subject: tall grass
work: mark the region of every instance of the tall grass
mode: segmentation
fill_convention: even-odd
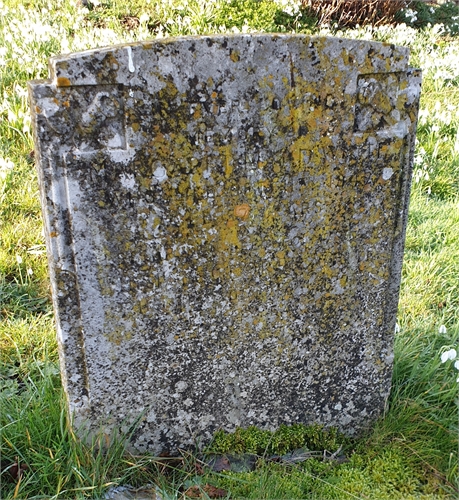
[[[227,498],[454,498],[458,492],[458,428],[457,373],[452,360],[441,363],[441,352],[458,346],[459,328],[459,40],[453,37],[457,9],[431,6],[434,11],[421,11],[413,26],[428,15],[432,25],[419,30],[406,25],[370,27],[342,31],[336,26],[315,26],[315,19],[295,1],[216,0],[203,3],[197,0],[95,1],[85,6],[75,0],[5,0],[0,3],[0,273],[0,357],[1,498],[100,498],[109,487],[124,483],[135,487],[150,484],[162,498],[180,498],[197,490],[204,499],[209,484],[227,491]],[[348,460],[320,460],[316,457],[294,464],[285,460],[272,461],[262,453],[255,470],[214,472],[206,469],[195,455],[186,454],[172,460],[126,454],[121,440],[107,444],[103,437],[85,445],[76,438],[68,421],[60,378],[50,301],[45,252],[25,86],[28,79],[47,78],[47,59],[50,55],[159,36],[224,32],[287,31],[291,30],[384,41],[411,46],[413,65],[423,68],[424,78],[396,340],[393,385],[384,417],[361,440],[342,440],[342,452]],[[280,447],[299,447],[295,428],[279,436],[264,436],[254,429],[238,435],[237,452],[251,450],[254,443],[277,440]],[[217,436],[213,449],[231,451],[235,446],[232,436]],[[445,11],[449,12],[446,24],[433,24]],[[318,446],[331,446],[319,432]]]

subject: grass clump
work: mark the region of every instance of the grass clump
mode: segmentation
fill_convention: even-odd
[[[125,451],[123,441],[112,440],[108,449],[102,435],[87,445],[76,438],[71,428],[68,424],[57,365],[49,362],[43,363],[36,362],[33,370],[24,376],[13,397],[10,390],[6,395],[2,392],[2,409],[0,420],[2,430],[2,498],[96,498],[112,481],[122,477],[129,480],[126,474]],[[15,465],[22,469],[22,473],[15,472]]]

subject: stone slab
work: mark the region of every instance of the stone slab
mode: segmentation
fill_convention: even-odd
[[[282,424],[318,422],[354,434],[362,431],[382,413],[390,388],[393,354],[393,334],[397,308],[421,75],[408,67],[408,49],[374,42],[295,35],[239,35],[167,39],[117,46],[51,58],[49,80],[31,82],[29,88],[63,381],[76,428],[102,429],[108,435],[137,426],[131,440],[132,449],[157,453],[208,441],[215,430],[254,425],[271,430]]]

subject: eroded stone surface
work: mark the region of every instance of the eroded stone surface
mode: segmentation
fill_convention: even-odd
[[[355,434],[380,415],[389,391],[393,356],[392,341],[397,304],[420,82],[420,71],[408,69],[408,49],[373,42],[285,35],[242,35],[172,39],[112,47],[51,59],[51,79],[29,84],[63,378],[75,423],[110,433],[139,421],[131,442],[134,450],[158,452],[208,440],[216,429],[252,425],[273,429],[282,424],[319,422]]]

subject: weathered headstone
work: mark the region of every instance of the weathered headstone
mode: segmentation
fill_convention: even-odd
[[[63,378],[75,424],[110,433],[138,422],[130,444],[135,450],[159,452],[207,440],[216,429],[253,425],[271,429],[283,424],[322,422],[351,434],[362,430],[381,414],[390,388],[393,353],[392,344],[399,287],[421,73],[408,68],[408,49],[386,44],[333,38],[283,35],[241,35],[171,39],[111,47],[51,59],[51,79],[29,84]]]

